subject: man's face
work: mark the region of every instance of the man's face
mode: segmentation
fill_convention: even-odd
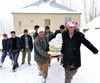
[[[36,33],[38,30],[38,28],[35,28]]]
[[[12,38],[15,38],[16,36],[16,34],[15,33],[11,33]]]
[[[24,32],[24,35],[27,36],[28,34],[28,32]]]
[[[49,29],[44,30],[47,32],[48,32],[51,30]]]
[[[60,29],[60,31],[62,34],[65,30],[66,29]]]
[[[3,36],[4,39],[7,39],[7,36]]]
[[[68,32],[74,32],[75,28],[76,27],[68,27],[66,28],[70,31]]]
[[[44,36],[44,31],[40,31],[42,32],[39,32],[39,36],[43,38]]]

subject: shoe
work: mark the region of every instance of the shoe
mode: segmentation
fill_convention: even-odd
[[[25,62],[20,63],[23,65],[24,63]]]
[[[15,64],[12,69],[13,70],[17,69],[16,68]]]
[[[29,66],[31,66],[31,63],[28,63]]]
[[[1,61],[0,64],[0,68],[2,68],[3,63]]]
[[[20,66],[17,64],[16,67],[17,68]]]
[[[12,72],[16,72],[16,70],[12,70]]]
[[[2,68],[2,65],[0,65],[0,68]]]
[[[49,64],[48,66],[50,67],[52,65]]]
[[[46,83],[46,77],[45,79],[42,75],[42,83]]]
[[[41,76],[42,76],[42,73],[40,71],[38,75]]]

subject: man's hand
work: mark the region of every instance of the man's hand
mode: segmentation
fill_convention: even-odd
[[[52,59],[54,57],[50,55],[49,58]]]

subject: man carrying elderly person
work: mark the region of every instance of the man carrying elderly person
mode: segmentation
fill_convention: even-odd
[[[47,53],[49,50],[49,44],[45,36],[45,34],[44,29],[40,27],[38,30],[38,34],[39,34],[37,38],[35,39],[34,44],[34,58],[37,63],[38,67],[40,71],[41,76],[42,74],[43,80],[42,79],[43,83],[47,82],[46,81],[46,79],[48,75],[48,71],[49,59],[53,58],[52,57],[51,55]]]
[[[66,31],[62,33],[62,37],[63,41],[62,45],[62,49],[61,51],[63,55],[63,66],[65,70],[65,83],[71,83],[73,77],[77,72],[78,69],[81,65],[81,57],[80,48],[81,44],[83,44],[91,51],[95,54],[99,53],[98,52],[98,50],[86,39],[84,34],[77,30],[76,29],[76,25],[72,22],[68,22],[66,25]]]

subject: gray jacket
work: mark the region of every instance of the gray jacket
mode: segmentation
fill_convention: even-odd
[[[49,54],[47,53],[49,50],[49,45],[45,36],[43,39],[39,36],[35,39],[34,44],[34,58],[37,63],[41,64],[45,64],[46,62],[49,58]]]

